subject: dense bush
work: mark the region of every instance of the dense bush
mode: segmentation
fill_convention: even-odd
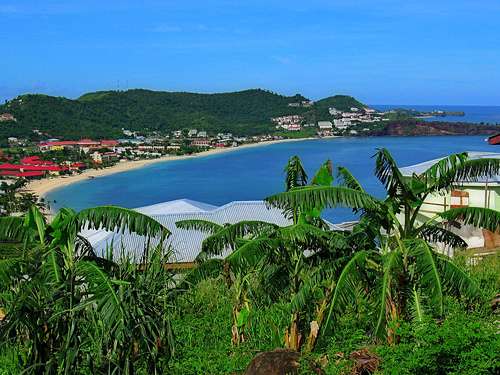
[[[282,346],[282,332],[288,321],[288,315],[284,305],[278,304],[266,309],[252,309],[250,313],[250,327],[247,341],[238,346],[233,346],[231,342],[231,318],[234,294],[234,290],[228,288],[221,277],[200,282],[192,291],[179,297],[176,301],[177,313],[172,319],[172,324],[177,343],[174,357],[171,362],[170,373],[179,374],[220,374],[244,371],[251,359],[260,351],[271,350]]]
[[[457,305],[452,313],[442,322],[430,320],[422,324],[414,325],[406,323],[400,328],[401,341],[398,345],[378,347],[377,351],[383,359],[383,370],[389,374],[494,374],[500,372],[500,336],[496,334],[496,329],[494,324],[477,313],[463,310]]]

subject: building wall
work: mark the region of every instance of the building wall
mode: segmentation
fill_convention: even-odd
[[[485,207],[500,211],[500,185],[496,184],[489,184],[486,194],[484,184],[465,186],[458,190],[468,192],[468,206],[473,207]],[[451,203],[457,203],[457,200],[452,200],[451,191],[444,194],[434,194],[428,197],[422,207],[417,222],[422,223],[432,218],[438,213],[442,212],[451,208]],[[484,234],[482,230],[468,226],[463,226],[458,230],[452,230],[457,234],[461,236],[468,244],[470,248],[485,247]],[[398,219],[403,220],[402,215]]]

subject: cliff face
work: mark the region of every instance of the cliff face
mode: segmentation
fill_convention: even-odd
[[[413,136],[436,135],[492,135],[500,132],[500,126],[492,125],[480,125],[465,123],[439,122],[424,122],[410,120],[406,121],[389,123],[376,135],[399,136]]]

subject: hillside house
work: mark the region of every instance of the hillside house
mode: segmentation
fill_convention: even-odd
[[[15,121],[13,122],[17,121],[15,117],[12,114],[8,113],[2,113],[4,114],[0,114],[0,122]]]
[[[500,211],[500,175],[487,178],[469,181],[455,181],[460,187],[450,192],[431,195],[425,200],[417,220],[423,222],[435,217],[436,214],[451,208],[466,207],[484,207]],[[461,228],[452,230],[457,234],[461,236],[468,244],[470,248],[489,248],[500,247],[500,234],[481,229],[463,225]],[[404,176],[410,176],[423,173],[441,159],[436,159],[399,169]],[[500,153],[476,152],[469,152],[470,159],[493,158],[500,158]]]

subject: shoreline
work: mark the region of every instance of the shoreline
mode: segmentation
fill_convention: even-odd
[[[294,142],[309,140],[337,138],[339,136],[331,136],[322,138],[309,138],[287,139],[268,141],[246,144],[236,147],[232,147],[217,149],[213,149],[190,155],[170,156],[164,156],[159,158],[120,162],[111,167],[100,169],[86,169],[80,174],[69,176],[57,176],[30,181],[24,189],[35,194],[40,198],[45,198],[47,194],[54,190],[79,182],[87,180],[96,177],[102,177],[135,169],[163,162],[191,159],[232,152],[244,149],[259,147],[281,143]]]

